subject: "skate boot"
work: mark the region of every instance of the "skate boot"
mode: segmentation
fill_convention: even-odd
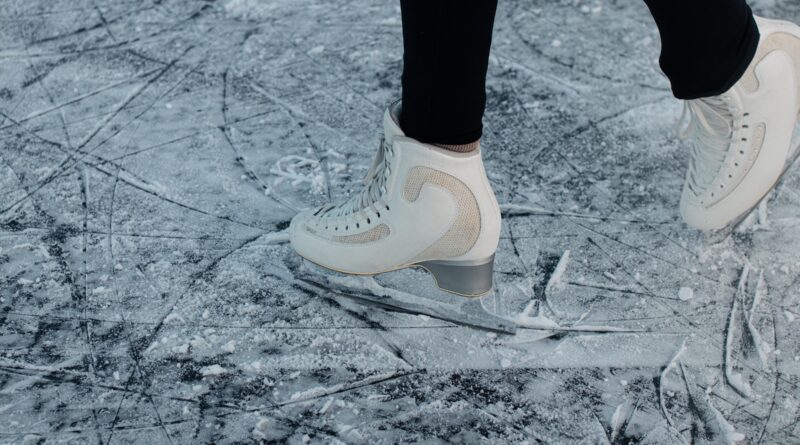
[[[692,116],[687,130],[692,139],[691,157],[680,204],[681,214],[688,224],[701,230],[717,230],[735,226],[772,190],[793,160],[794,153],[790,153],[791,139],[800,108],[800,28],[792,23],[756,18],[761,37],[756,55],[743,76],[731,89],[719,96],[687,101],[684,111]]]
[[[384,138],[365,181],[364,190],[342,203],[305,211],[294,217],[290,226],[291,246],[303,257],[326,268],[344,273],[372,275],[409,267],[423,267],[433,275],[438,286],[444,290],[466,296],[479,296],[491,290],[494,253],[498,245],[501,222],[499,208],[483,167],[480,149],[467,153],[456,153],[405,137],[398,124],[399,104],[394,104],[384,114]]]

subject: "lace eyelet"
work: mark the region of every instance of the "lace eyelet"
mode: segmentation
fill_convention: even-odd
[[[367,224],[371,224],[371,222],[370,218],[367,218]]]
[[[389,211],[390,209],[388,205],[385,205],[386,210]]]
[[[377,212],[376,210],[377,217],[380,218],[381,216],[380,212]]]

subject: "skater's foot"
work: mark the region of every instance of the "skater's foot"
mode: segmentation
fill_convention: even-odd
[[[454,152],[405,137],[398,124],[397,113],[399,106],[395,105],[386,112],[384,118],[385,135],[362,191],[341,204],[325,206],[298,214],[291,222],[290,230],[292,247],[303,257],[326,268],[350,274],[375,274],[417,265],[428,270],[442,289],[467,296],[481,295],[491,290],[493,260],[500,233],[500,213],[495,197],[484,172],[480,149],[465,153]]]
[[[680,207],[682,216],[689,225],[705,230],[721,229],[739,221],[767,195],[782,175],[789,153],[793,130],[800,110],[800,27],[790,23],[757,18],[761,38],[756,55],[743,76],[731,89],[719,96],[687,101],[686,108],[692,117],[688,130],[693,138],[690,164],[683,190]]]

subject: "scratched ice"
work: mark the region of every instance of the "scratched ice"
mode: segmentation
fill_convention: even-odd
[[[657,67],[659,38],[643,3],[606,0],[500,1],[488,86],[486,164],[506,218],[496,267],[496,292],[485,305],[527,327],[514,336],[495,334],[426,317],[360,306],[347,297],[388,288],[423,296],[435,292],[424,272],[404,271],[369,281],[336,278],[336,286],[320,286],[316,270],[301,263],[289,249],[285,229],[295,210],[343,198],[359,186],[376,147],[382,109],[398,94],[402,39],[397,1],[260,0],[3,0],[0,10],[0,426],[0,443],[383,443],[799,443],[800,432],[800,169],[791,172],[767,203],[734,236],[714,245],[680,222],[676,209],[688,152],[673,130],[680,111]],[[800,4],[792,0],[762,0],[752,6],[760,14],[800,21]]]

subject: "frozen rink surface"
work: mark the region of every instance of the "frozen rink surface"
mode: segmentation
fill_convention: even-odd
[[[793,170],[764,206],[731,237],[715,243],[680,222],[677,207],[689,149],[674,132],[681,109],[656,65],[660,40],[644,4],[638,1],[500,1],[488,85],[484,160],[505,216],[496,265],[494,294],[482,299],[486,309],[524,324],[516,335],[495,334],[427,317],[361,306],[352,298],[373,293],[441,296],[425,272],[409,270],[370,279],[334,276],[300,261],[288,247],[286,228],[296,210],[341,199],[359,187],[377,147],[382,111],[399,93],[402,47],[399,7],[396,1],[248,0],[0,0],[0,443],[335,443],[358,444],[434,443],[800,443],[800,169]],[[760,15],[800,21],[800,3],[793,0],[761,0],[752,5]]]

